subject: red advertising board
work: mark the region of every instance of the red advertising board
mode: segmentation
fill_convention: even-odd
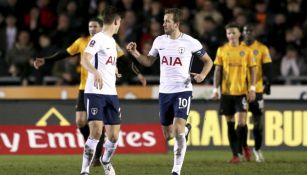
[[[0,154],[81,154],[84,146],[84,141],[82,135],[75,126],[61,126],[55,125],[43,127],[39,127],[30,125],[0,125]],[[166,153],[167,149],[167,146],[163,136],[161,128],[159,124],[124,124],[121,128],[120,136],[119,136],[117,153]]]

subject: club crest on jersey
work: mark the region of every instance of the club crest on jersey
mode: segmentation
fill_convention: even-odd
[[[98,108],[91,108],[91,113],[92,115],[96,115],[98,112]]]
[[[89,44],[90,47],[93,47],[95,44],[96,43],[95,40],[91,40]]]
[[[240,54],[241,58],[242,57],[245,55],[244,51],[241,51]]]
[[[178,50],[179,54],[183,54],[185,52],[185,48],[183,47],[179,47]]]
[[[259,53],[259,51],[258,50],[254,50],[253,52],[256,57]]]

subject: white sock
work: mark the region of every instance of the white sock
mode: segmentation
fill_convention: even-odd
[[[180,134],[175,137],[174,152],[174,163],[173,167],[172,172],[175,172],[180,175],[181,170],[183,163],[186,151],[187,146],[186,142],[185,133],[181,133],[183,134]]]
[[[117,142],[114,143],[112,142],[108,139],[106,139],[104,146],[105,149],[104,152],[102,159],[103,162],[110,162],[111,158],[113,155],[117,147]]]
[[[89,169],[93,156],[95,153],[96,147],[99,141],[99,140],[88,138],[84,146],[83,158],[82,165],[81,173],[84,172],[85,172],[89,173]]]

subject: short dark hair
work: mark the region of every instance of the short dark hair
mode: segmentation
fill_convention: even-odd
[[[120,13],[117,9],[116,7],[112,6],[106,6],[106,7],[102,15],[103,17],[103,24],[112,24],[117,17],[121,17]]]
[[[256,25],[257,24],[252,23],[248,23],[242,27],[244,28],[242,29],[247,28],[253,30],[255,29]]]
[[[165,14],[173,14],[173,20],[175,23],[179,23],[177,22],[181,23],[182,19],[182,13],[180,9],[176,8],[167,8],[169,9],[165,9]]]
[[[240,32],[241,30],[241,29],[239,25],[237,23],[231,22],[232,23],[228,23],[225,27],[225,31],[226,30],[230,28],[237,28]]]
[[[103,23],[102,19],[98,18],[99,17],[95,17],[93,18],[92,18],[88,21],[91,22],[97,22],[102,28],[103,24]]]

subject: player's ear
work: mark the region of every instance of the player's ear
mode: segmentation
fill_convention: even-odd
[[[242,34],[240,30],[238,30],[238,34],[240,38]]]
[[[115,25],[119,25],[121,20],[121,18],[119,17],[117,18],[115,18],[114,23]]]
[[[114,23],[115,26],[118,25],[117,18],[116,20],[115,18]]]

